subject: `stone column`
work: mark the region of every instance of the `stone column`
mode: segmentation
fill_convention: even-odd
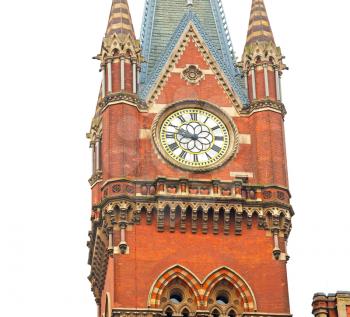
[[[95,142],[92,142],[90,148],[91,146],[92,152],[92,174],[94,175],[96,171],[96,153]]]
[[[108,79],[108,94],[111,94],[112,92],[112,61],[110,58],[107,63],[107,67]]]
[[[269,86],[268,69],[268,65],[266,64],[263,65],[264,70],[264,74],[265,90],[265,97],[268,98],[269,96]]]
[[[99,137],[96,141],[95,149],[96,165],[96,170],[99,171],[101,170],[100,161],[100,149],[101,149],[100,145],[101,141]]]
[[[276,88],[276,95],[277,101],[281,101],[280,83],[280,79],[279,72],[278,68],[275,68],[275,78],[276,84],[275,82]]]
[[[256,83],[255,68],[254,66],[251,67],[252,81],[252,96],[253,100],[256,100],[257,97],[256,92]]]
[[[104,98],[106,93],[106,73],[105,66],[103,63],[101,71],[102,73],[102,98]]]
[[[244,71],[244,79],[245,87],[248,91],[248,75],[247,71]]]
[[[112,255],[114,250],[113,239],[113,227],[108,227],[107,231],[108,233],[108,251],[110,255]]]
[[[125,57],[123,56],[121,56],[120,61],[120,78],[121,86],[120,88],[122,91],[125,90]]]
[[[137,68],[136,61],[134,58],[132,61],[132,65],[133,79],[133,84],[132,82],[133,91],[132,91],[135,95],[137,92]]]

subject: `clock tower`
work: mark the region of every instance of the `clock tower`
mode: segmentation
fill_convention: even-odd
[[[280,49],[276,46],[263,0],[253,0],[246,44],[241,61],[237,64],[221,0],[146,0],[140,41],[136,39],[127,0],[113,0],[107,28],[100,52],[96,57],[100,62],[102,79],[96,110],[88,136],[93,155],[93,172],[90,181],[92,192],[91,232],[88,244],[91,273],[89,277],[98,308],[98,317],[126,316],[135,317],[187,317],[290,316],[286,266],[288,261],[287,244],[293,214],[288,186],[284,133],[285,108],[282,102],[281,75],[285,67]]]

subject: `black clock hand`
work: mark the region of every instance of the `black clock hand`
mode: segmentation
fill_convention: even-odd
[[[194,139],[193,138],[194,136],[192,134],[185,130],[181,128],[182,129],[178,129],[178,134],[179,134],[185,137],[186,138]]]

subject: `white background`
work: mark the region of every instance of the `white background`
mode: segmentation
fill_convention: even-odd
[[[1,192],[1,234],[0,286],[0,316],[34,316],[38,317],[95,316],[96,309],[87,278],[88,273],[86,244],[90,212],[90,190],[87,181],[90,175],[90,153],[85,135],[93,115],[100,83],[99,64],[90,58],[98,53],[108,17],[111,0],[61,0],[57,1],[31,0],[2,0],[0,4],[0,66]],[[277,44],[281,46],[290,70],[283,76],[283,94],[288,113],[286,120],[286,132],[292,202],[296,213],[290,243],[289,283],[292,312],[297,316],[310,316],[312,296],[317,291],[334,292],[340,289],[350,291],[349,260],[349,233],[350,217],[349,198],[349,113],[349,13],[350,5],[348,0],[265,0]],[[236,53],[241,56],[247,29],[251,0],[223,0]],[[129,0],[137,35],[139,32],[144,0]]]

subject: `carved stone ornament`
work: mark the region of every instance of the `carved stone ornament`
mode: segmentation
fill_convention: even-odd
[[[188,65],[187,68],[184,69],[182,73],[182,78],[191,84],[198,84],[204,77],[204,76],[203,72],[199,69],[197,65]]]

